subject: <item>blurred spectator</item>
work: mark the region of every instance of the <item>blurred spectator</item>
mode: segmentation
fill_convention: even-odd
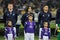
[[[32,3],[30,2],[34,3],[34,0],[27,0],[28,4]]]
[[[39,34],[39,29],[38,18],[40,11],[40,9],[39,11],[37,7],[36,10],[35,8],[33,12],[34,16],[34,20],[36,24],[36,29],[38,30],[36,30]]]
[[[26,9],[27,8],[26,5],[23,5],[23,9]]]
[[[26,1],[27,0],[21,0],[21,2],[23,5]]]
[[[3,9],[4,14],[7,10],[7,6],[9,2],[6,0],[2,0],[1,5],[3,8]]]
[[[23,14],[22,11],[23,11],[22,9],[21,12],[20,11],[17,19],[16,27],[17,35],[18,37],[20,34],[20,32],[21,20]]]

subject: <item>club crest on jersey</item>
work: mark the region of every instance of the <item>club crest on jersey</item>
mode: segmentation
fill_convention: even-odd
[[[48,17],[50,16],[49,14]]]
[[[31,25],[30,28],[33,28]]]
[[[43,16],[44,18],[44,15]]]
[[[32,25],[32,23],[29,24]]]
[[[13,16],[15,15],[14,13]]]

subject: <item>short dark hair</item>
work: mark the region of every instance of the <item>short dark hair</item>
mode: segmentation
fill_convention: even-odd
[[[43,6],[42,4],[41,11],[43,11],[43,8],[46,6],[48,6],[48,8],[50,7],[46,4],[44,4]]]
[[[13,3],[8,3],[9,6],[9,4],[14,5]]]
[[[44,21],[44,25],[46,23],[48,23],[48,21]]]
[[[29,14],[28,17],[32,16],[33,18],[33,15],[31,14]]]
[[[31,7],[33,11],[33,7],[31,6],[28,6],[26,10],[27,13],[29,8],[30,7]]]
[[[13,22],[10,20],[8,20],[6,24],[6,26],[9,22]]]
[[[50,7],[48,5],[43,5],[43,7],[47,6]]]

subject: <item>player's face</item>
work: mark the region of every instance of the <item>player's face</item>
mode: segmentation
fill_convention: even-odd
[[[12,26],[12,22],[10,20],[8,23],[9,26]]]
[[[13,9],[13,4],[8,4],[8,9],[11,9],[9,10]]]
[[[44,24],[44,27],[48,27],[48,23],[46,21]]]
[[[29,16],[29,20],[32,20],[34,18],[31,16]]]
[[[31,6],[30,8],[29,6],[28,11],[31,12],[32,10]]]
[[[48,11],[48,6],[44,6],[43,10]]]
[[[21,12],[22,15],[26,13],[25,12],[23,9]]]

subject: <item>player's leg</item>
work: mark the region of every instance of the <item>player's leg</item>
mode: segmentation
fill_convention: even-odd
[[[20,30],[19,29],[20,25],[17,24],[16,27],[16,32],[17,36],[19,36]]]
[[[49,36],[43,36],[43,40],[49,40],[48,37]]]
[[[8,34],[8,40],[13,40],[13,34]]]
[[[34,40],[34,33],[31,33],[30,38],[30,40]]]
[[[29,36],[30,38],[29,33],[25,33],[25,38],[23,39],[28,40],[29,40]]]

